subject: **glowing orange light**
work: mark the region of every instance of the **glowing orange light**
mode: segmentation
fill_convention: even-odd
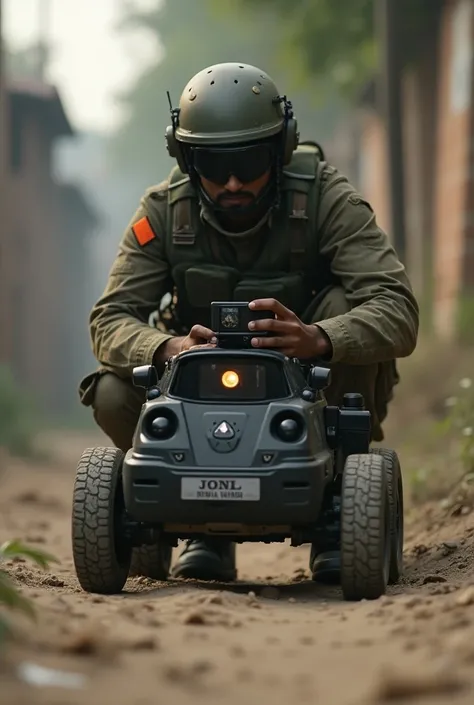
[[[234,371],[230,370],[223,373],[221,380],[224,387],[231,389],[235,388],[239,383],[239,375]]]

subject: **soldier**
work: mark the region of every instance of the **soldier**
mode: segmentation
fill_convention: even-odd
[[[304,360],[324,360],[334,370],[327,396],[329,404],[340,404],[345,391],[362,393],[373,420],[372,441],[383,440],[382,424],[398,378],[396,359],[411,355],[417,343],[419,310],[406,273],[386,234],[379,227],[371,207],[312,143],[298,144],[297,124],[289,101],[280,95],[274,82],[264,71],[246,64],[224,63],[206,68],[193,77],[185,88],[165,135],[169,153],[178,162],[166,180],[146,191],[123,236],[104,292],[91,311],[90,328],[93,350],[101,366],[80,385],[81,403],[92,408],[96,422],[118,448],[129,450],[145,393],[132,385],[131,372],[136,365],[153,364],[160,370],[169,357],[198,345],[213,345],[209,317],[211,300],[246,300],[256,309],[272,309],[277,320],[255,322],[253,330],[271,328],[273,336],[253,340],[254,347],[271,347]],[[228,581],[236,578],[235,545],[229,542],[188,541],[173,570],[175,576]],[[338,578],[339,554],[313,544],[309,563],[314,579]],[[150,317],[166,294],[173,301],[167,313],[161,311],[158,326],[150,326]]]

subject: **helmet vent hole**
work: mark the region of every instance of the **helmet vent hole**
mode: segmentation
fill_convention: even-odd
[[[208,74],[212,73],[212,68],[211,70],[207,71]]]
[[[240,64],[239,68],[242,69],[245,67],[241,65]]]
[[[235,84],[238,84],[239,81],[236,79],[234,81]]]
[[[213,79],[210,83],[210,85],[214,85],[215,83],[215,82]]]
[[[261,82],[261,81],[257,81],[257,85],[261,85],[259,86],[263,85]]]

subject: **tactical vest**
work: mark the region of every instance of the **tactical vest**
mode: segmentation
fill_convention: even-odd
[[[331,281],[330,267],[321,258],[318,251],[317,224],[321,177],[324,166],[317,145],[303,142],[296,150],[290,163],[283,172],[281,184],[281,207],[274,213],[266,236],[258,234],[262,239],[260,251],[250,269],[243,270],[237,266],[229,266],[223,263],[219,242],[224,236],[201,219],[198,196],[188,177],[176,167],[171,172],[168,189],[168,209],[165,251],[170,266],[173,294],[172,325],[166,326],[179,333],[188,331],[196,322],[210,327],[210,301],[250,301],[255,298],[274,297],[301,317],[319,291],[327,287]]]

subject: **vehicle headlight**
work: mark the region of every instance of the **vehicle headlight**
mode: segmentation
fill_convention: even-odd
[[[222,374],[221,381],[223,386],[229,389],[232,389],[238,386],[240,379],[238,373],[232,370],[227,370]]]
[[[155,410],[147,416],[144,422],[144,429],[147,435],[157,440],[163,441],[168,440],[174,436],[178,427],[178,420],[175,414],[168,409],[163,408]]]
[[[291,410],[283,411],[276,414],[271,423],[271,432],[274,437],[283,442],[294,443],[301,439],[305,430],[305,424],[301,415]]]

